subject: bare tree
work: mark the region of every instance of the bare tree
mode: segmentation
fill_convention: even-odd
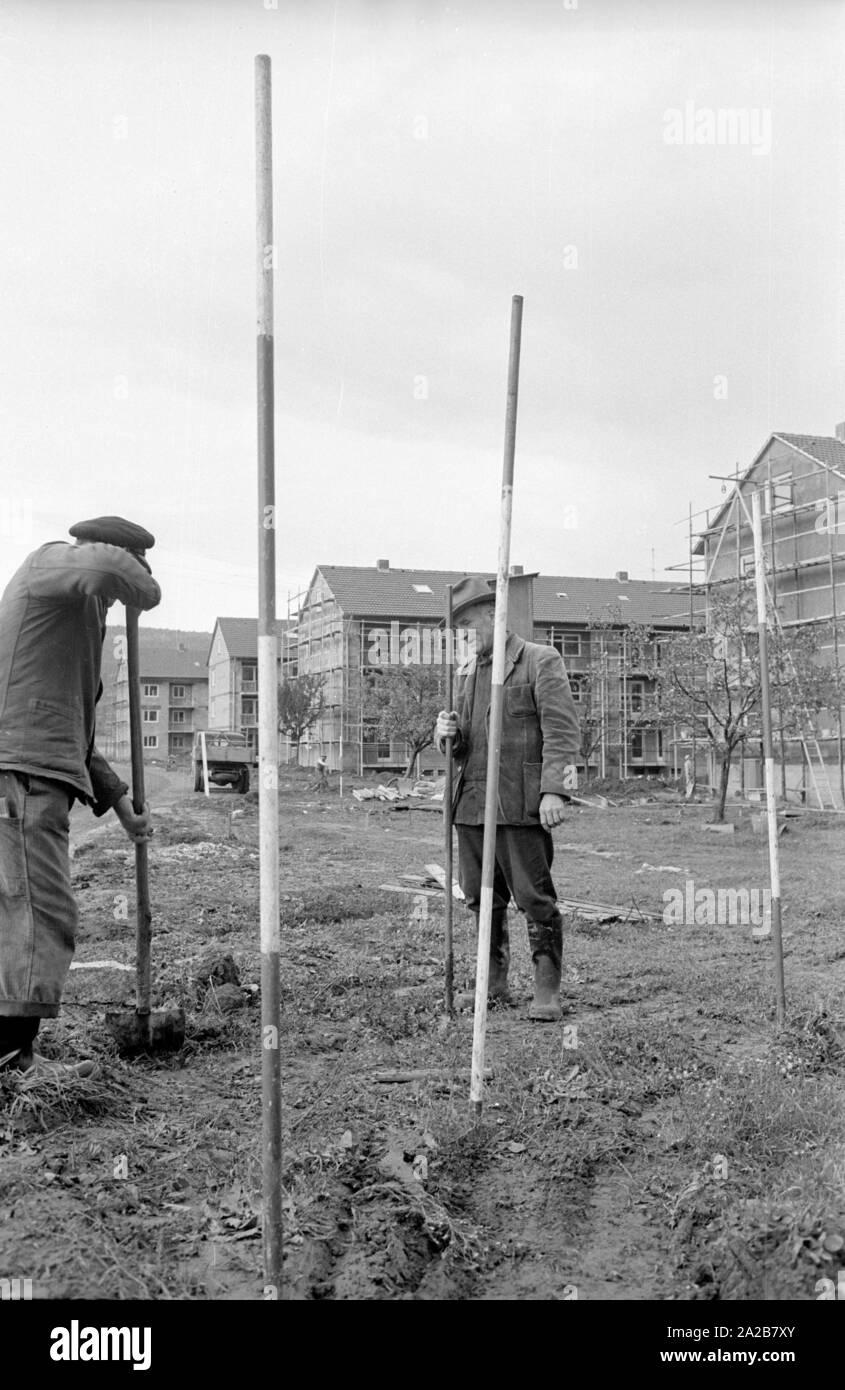
[[[724,821],[728,783],[734,753],[760,734],[761,673],[755,599],[749,584],[711,593],[707,631],[684,633],[661,643],[660,661],[654,667],[661,718],[692,725],[696,736],[708,741],[718,766],[715,821]],[[818,663],[819,628],[799,627],[783,630],[778,624],[769,636],[769,675],[772,703],[783,710],[782,732],[787,736],[807,735],[805,710],[814,713],[840,703],[834,671]]]
[[[434,725],[443,700],[444,678],[439,667],[418,664],[382,667],[365,700],[364,717],[377,724],[379,736],[385,739],[404,741],[409,748],[405,776],[411,776],[417,756],[434,741]]]
[[[323,714],[325,706],[323,675],[309,674],[285,679],[280,684],[278,694],[278,727],[290,740],[293,747],[295,760],[298,761],[300,743],[306,732],[314,726]]]

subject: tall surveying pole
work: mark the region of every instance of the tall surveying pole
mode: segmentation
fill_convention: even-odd
[[[490,947],[498,806],[498,798],[508,597],[510,543],[523,298],[515,295],[512,301],[505,433],[492,665],[480,905],[479,915],[470,1100],[476,1114],[480,1116],[482,1105]],[[446,882],[447,895],[451,892],[451,883]]]
[[[782,940],[777,816],[769,678],[765,571],[759,490],[752,491],[752,517],[760,667],[762,719],[771,893],[771,924],[774,953],[776,996],[776,1018],[779,1029],[784,1026],[786,1014]]]
[[[275,611],[274,353],[273,266],[271,63],[267,55],[258,55],[255,61],[257,234],[257,388],[259,605],[257,642],[259,706],[258,736],[259,774],[260,926],[261,957],[263,1250],[266,1297],[280,1297],[282,1268],[280,997],[278,814],[278,708],[277,633]]]

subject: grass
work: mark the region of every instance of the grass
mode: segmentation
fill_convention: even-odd
[[[489,1014],[486,1061],[493,1069],[480,1119],[467,1104],[472,1014],[443,1022],[443,903],[431,898],[422,917],[412,899],[382,893],[378,886],[440,857],[434,817],[369,816],[358,806],[305,802],[283,791],[280,800],[283,1036],[284,1212],[289,1297],[387,1299],[503,1296],[556,1297],[556,1268],[578,1283],[578,1260],[619,1262],[627,1244],[656,1242],[666,1276],[661,1286],[631,1280],[638,1297],[814,1297],[813,1281],[838,1269],[837,1232],[845,1237],[837,966],[842,872],[833,837],[793,823],[782,845],[789,1027],[774,1030],[771,945],[739,929],[567,921],[564,930],[564,992],[575,1009],[558,1028],[531,1027],[524,1016],[532,975],[524,922],[512,918],[512,978],[519,1006]],[[45,1030],[45,1047],[101,1060],[103,1092],[78,1079],[36,1095],[0,1079],[0,1133],[6,1197],[15,1194],[12,1246],[23,1274],[33,1270],[51,1296],[210,1298],[220,1282],[262,1296],[256,1209],[260,1199],[260,1023],[255,1006],[228,1010],[216,989],[197,989],[197,966],[210,940],[233,956],[245,985],[259,981],[255,863],[225,854],[195,864],[165,857],[155,880],[155,988],[186,1006],[189,1039],[181,1058],[121,1062],[92,1011],[75,1008]],[[660,907],[664,890],[684,877],[638,869],[645,863],[683,866],[700,886],[756,884],[765,868],[765,847],[742,826],[729,844],[698,832],[703,813],[669,821],[660,806],[569,817],[561,839],[621,851],[608,861],[561,848],[554,867],[561,896]],[[113,847],[90,842],[83,867],[81,951],[96,959],[132,929],[112,916],[113,890],[132,877]],[[197,797],[162,820],[160,846],[215,842],[255,850],[255,806],[243,797],[231,840],[222,802]],[[455,914],[455,989],[472,977],[475,951],[471,922],[460,907]],[[387,1068],[439,1069],[413,1085],[378,1085],[372,1074]],[[422,1181],[382,1164],[396,1153],[425,1170]],[[128,1182],[113,1182],[112,1163],[127,1154]]]

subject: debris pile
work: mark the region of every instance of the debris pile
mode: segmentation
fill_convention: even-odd
[[[403,880],[401,884],[384,883],[379,886],[382,891],[437,897],[445,895],[446,884],[445,871],[439,864],[425,864],[425,874],[402,874],[397,876]],[[452,897],[459,901],[465,901],[465,895],[456,880],[452,882]]]
[[[436,779],[426,778],[412,783],[410,779],[399,779],[398,786],[381,784],[374,788],[365,788],[353,789],[352,796],[359,801],[376,800],[386,802],[406,802],[411,799],[427,802],[442,802],[444,793],[445,778]]]

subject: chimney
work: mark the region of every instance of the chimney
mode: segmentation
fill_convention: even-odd
[[[513,564],[510,567],[510,576],[522,576],[524,573],[523,565]]]
[[[629,576],[628,571],[620,570],[615,573],[615,578],[618,582],[623,583],[629,581]]]
[[[389,570],[389,559],[377,559],[377,570],[384,572]]]
[[[845,422],[840,422],[835,427],[835,437],[839,440],[845,443]]]

